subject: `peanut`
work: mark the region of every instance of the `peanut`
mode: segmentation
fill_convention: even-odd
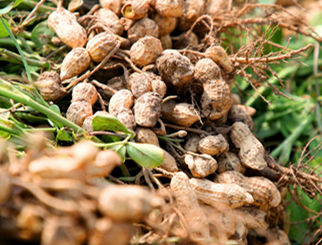
[[[205,83],[212,79],[218,78],[221,72],[219,67],[212,59],[208,58],[203,58],[198,61],[195,66],[195,71],[194,78],[204,84]]]
[[[220,183],[225,183],[236,184],[240,186],[253,196],[254,201],[252,205],[260,206],[264,205],[268,203],[270,206],[274,207],[278,206],[281,201],[281,197],[280,193],[276,187],[273,182],[266,178],[262,177],[247,177],[236,171],[228,171],[218,175],[216,179]]]
[[[122,89],[115,93],[110,100],[109,105],[109,113],[115,116],[124,108],[131,108],[134,102],[134,98],[132,92],[126,89]]]
[[[154,127],[156,124],[159,117],[161,113],[161,98],[159,94],[154,92],[148,92],[139,97],[134,107],[134,111],[135,119],[138,125],[145,127]]]
[[[251,131],[253,128],[253,121],[250,115],[247,110],[247,107],[243,105],[232,105],[232,107],[230,109],[228,117],[233,122],[242,122],[246,124],[250,129]]]
[[[217,158],[218,164],[218,172],[221,173],[228,171],[233,171],[231,170],[237,171],[241,173],[244,173],[246,169],[245,166],[242,165],[239,158],[237,154],[230,152],[228,152],[225,154],[220,155],[218,159]]]
[[[96,89],[92,84],[86,83],[79,83],[73,88],[72,97],[72,101],[70,102],[83,101],[90,103],[92,105],[94,105],[97,100],[98,97]]]
[[[67,10],[63,8],[59,8],[59,9],[51,13],[48,18],[48,26],[52,29],[65,44],[73,48],[82,47],[84,46],[87,40],[87,37],[85,29],[78,23],[76,18],[72,13]]]
[[[99,10],[95,12],[94,16],[97,17],[97,20],[94,19],[94,26],[95,24],[99,27],[100,24],[101,26],[106,28],[118,35],[122,35],[123,33],[123,26],[120,20],[116,14],[111,10],[110,9],[100,8]],[[106,30],[103,28],[97,28],[100,29],[104,32]]]
[[[84,122],[85,119],[90,116],[93,115],[93,112],[91,104],[85,101],[77,101],[72,103],[71,103],[66,113],[66,118],[71,121],[78,125],[78,126],[82,126]]]
[[[131,46],[130,53],[130,57],[133,63],[136,65],[141,67],[150,64],[154,63],[156,59],[162,52],[162,45],[159,39],[150,36],[146,36],[142,38],[141,38],[135,43]]]
[[[189,228],[191,228],[193,233],[198,236],[205,237],[209,237],[209,229],[207,219],[202,209],[200,208],[197,197],[193,189],[190,185],[188,176],[182,172],[177,172],[173,177],[170,184],[171,189],[175,195],[177,204],[179,209],[185,217],[186,221],[189,225]]]
[[[185,150],[188,151],[196,153],[198,152],[198,145],[200,140],[200,136],[196,134],[192,134],[194,135],[190,135],[190,137],[186,142],[185,146],[184,147]]]
[[[152,130],[148,128],[138,127],[135,132],[136,133],[135,140],[136,142],[143,143],[153,144],[154,145],[159,146],[159,141],[157,136]]]
[[[215,120],[220,118],[227,114],[230,108],[232,103],[232,99],[229,86],[224,80],[220,79],[213,79],[209,80],[203,84],[204,89],[204,93],[202,95],[201,99],[201,103],[202,111],[203,115],[211,120]]]
[[[209,155],[205,154],[201,154],[199,155],[195,154],[191,155],[192,154],[187,153],[184,158],[185,162],[188,166],[191,172],[194,177],[201,177],[199,178],[205,177],[215,172],[218,167],[217,161]]]
[[[164,119],[181,126],[189,127],[194,123],[200,119],[200,116],[197,110],[195,110],[191,104],[185,103],[177,103],[173,100],[169,100],[162,104],[161,114],[162,112],[162,119]]]
[[[146,16],[149,10],[149,0],[136,0],[124,4],[124,5],[121,10],[122,15],[127,18],[133,20],[137,20],[142,18]]]
[[[252,134],[246,124],[240,122],[236,122],[232,125],[231,134],[231,139],[235,146],[240,149],[239,152],[239,156],[242,164],[250,168],[260,170],[264,169],[267,165],[267,164],[264,158],[264,148],[258,139],[254,136]]]
[[[157,13],[152,18],[158,26],[159,28],[159,34],[161,37],[167,35],[169,35],[176,27],[177,23],[177,19],[173,17],[165,17]]]
[[[79,47],[72,49],[66,56],[63,61],[61,68],[60,76],[62,81],[63,80],[68,79],[78,75],[84,71],[88,68],[91,62],[91,58],[89,52],[84,48]]]
[[[212,206],[216,207],[220,206],[228,208],[237,208],[242,206],[245,204],[252,204],[254,200],[251,194],[250,194],[243,188],[236,184],[218,184],[206,179],[199,179],[193,178],[189,180],[189,181],[196,194],[198,199],[203,202]]]
[[[211,58],[212,60],[218,64],[224,69],[226,73],[231,73],[234,69],[234,67],[231,62],[226,51],[220,46],[211,45],[205,52],[205,54],[207,58]]]
[[[60,76],[55,72],[45,72],[43,73],[42,73],[34,84],[44,100],[49,101],[54,101],[59,99],[65,95],[67,91],[66,90],[61,84]]]
[[[155,5],[154,7],[159,14],[165,17],[179,17],[183,14],[184,10],[184,0],[156,0]]]
[[[159,34],[159,29],[156,23],[152,20],[148,18],[142,18],[134,23],[132,27],[128,30],[128,38],[131,42],[132,44],[139,40],[141,38],[147,35],[157,38],[158,38]]]
[[[127,108],[123,108],[122,111],[121,109],[117,115],[117,117],[124,126],[128,129],[132,131],[134,131],[136,126],[136,123],[135,118],[131,109]]]
[[[115,14],[119,14],[121,10],[122,2],[121,0],[100,0],[100,4],[103,8],[112,10]]]
[[[229,149],[229,145],[223,135],[219,134],[220,135],[212,136],[207,136],[201,139],[198,144],[198,148],[199,152],[206,154],[208,154],[212,156],[221,154],[228,151]]]
[[[164,50],[160,56],[156,60],[156,65],[159,72],[162,78],[162,80],[169,84],[173,85],[177,87],[182,87],[186,85],[193,79],[194,73],[194,68],[192,64],[188,58],[182,55],[176,50],[168,49],[170,50]]]

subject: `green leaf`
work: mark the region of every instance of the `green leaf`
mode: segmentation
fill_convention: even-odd
[[[126,148],[124,144],[123,143],[121,144],[113,145],[107,148],[112,150],[119,154],[121,158],[123,163],[125,162],[126,154]]]
[[[14,8],[18,6],[18,5],[24,1],[25,0],[16,0],[14,3],[13,7],[11,8]]]
[[[164,154],[161,148],[158,147],[154,145],[138,143],[128,142],[126,146],[127,152],[130,157],[136,162],[140,165],[147,168],[154,168],[159,166],[163,163],[164,159]]]
[[[11,4],[5,7],[0,10],[0,15],[6,14],[6,13],[10,12],[10,11],[13,7],[14,6],[11,2]]]
[[[0,24],[0,38],[3,38],[9,36],[9,33],[5,27],[4,24],[10,29],[10,27],[9,23],[5,19],[1,17],[1,19],[4,21],[2,22],[1,20]]]
[[[68,10],[72,12],[73,12],[79,8],[81,5],[82,7],[83,1],[84,0],[73,0],[69,3],[68,8]]]
[[[31,38],[34,43],[38,46],[42,48],[45,45],[50,42],[55,33],[48,27],[47,22],[48,21],[43,21],[35,26],[31,34]]]
[[[61,129],[62,130],[58,130],[57,133],[56,140],[59,141],[72,142],[73,140],[72,138],[65,130]]]
[[[133,132],[129,131],[117,118],[111,115],[107,114],[99,114],[94,117],[92,123],[94,132],[95,131],[118,131],[126,133],[131,135],[132,139],[133,137]]]

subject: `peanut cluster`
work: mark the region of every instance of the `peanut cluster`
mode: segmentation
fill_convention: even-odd
[[[248,170],[262,171],[267,167],[264,148],[260,141],[252,134],[254,109],[240,104],[239,96],[231,93],[235,72],[235,68],[225,49],[219,45],[220,39],[213,36],[211,22],[206,24],[204,14],[212,19],[220,7],[215,1],[181,0],[136,0],[123,2],[119,0],[100,0],[101,7],[77,20],[74,15],[61,7],[49,16],[48,24],[62,41],[72,49],[63,60],[56,83],[40,77],[36,85],[45,100],[56,101],[67,93],[61,82],[70,84],[67,88],[73,87],[71,103],[66,113],[66,118],[83,128],[88,135],[93,132],[92,121],[94,116],[101,113],[108,113],[118,118],[128,129],[134,133],[136,142],[153,144],[162,148],[164,153],[164,161],[157,171],[172,178],[170,184],[171,202],[171,211],[167,210],[161,215],[156,215],[161,226],[177,227],[170,231],[151,231],[145,238],[145,242],[156,242],[162,240],[162,235],[179,236],[184,239],[205,244],[223,244],[230,241],[236,244],[247,244],[247,234],[280,233],[275,239],[283,244],[290,244],[281,229],[270,230],[267,216],[272,209],[281,205],[281,195],[275,184],[267,178],[256,176],[245,176]],[[96,224],[94,234],[99,233],[101,237],[107,228],[112,229],[132,229],[127,222],[141,222],[153,208],[134,212],[129,205],[148,205],[151,193],[139,188],[127,186],[112,186],[102,190],[98,202],[98,210],[109,218],[101,218]],[[41,159],[29,164],[29,172],[47,179],[52,171],[50,163],[55,159]],[[85,171],[103,176],[109,173],[87,166]],[[123,67],[123,73],[114,75],[111,67]],[[93,107],[99,100],[102,110]],[[130,236],[118,244],[128,244]],[[93,78],[97,71],[105,74]],[[114,241],[104,235],[105,242]],[[71,175],[83,178],[81,173]],[[270,242],[271,236],[267,235],[266,240]],[[69,173],[62,177],[70,178]],[[51,91],[54,96],[47,96]]]

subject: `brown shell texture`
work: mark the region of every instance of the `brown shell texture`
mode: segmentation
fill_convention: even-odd
[[[188,166],[191,172],[194,177],[202,178],[207,176],[213,173],[217,170],[218,166],[217,162],[214,158],[209,155],[205,154],[196,155],[192,155],[188,153],[189,154],[185,154],[185,158],[184,160],[185,162]]]
[[[228,84],[224,80],[220,79],[213,79],[207,81],[209,82],[204,83],[204,93],[202,94],[201,101],[202,112],[204,116],[212,120],[218,119],[224,116],[228,112],[230,108],[232,103],[232,99],[230,89]]]
[[[155,7],[156,11],[161,15],[165,17],[179,17],[183,14],[184,10],[184,0],[156,0]]]
[[[114,33],[118,35],[122,35],[123,33],[123,26],[120,20],[116,14],[111,10],[109,9],[101,8],[93,14],[98,18],[94,23],[102,25],[107,28],[114,32]]]
[[[65,44],[73,48],[80,47],[84,47],[85,44],[87,40],[87,35],[85,29],[77,22],[76,18],[72,13],[67,10],[63,8],[59,8],[59,9],[51,13],[48,18],[48,26],[52,29]]]
[[[221,154],[222,153],[227,152],[229,148],[229,145],[223,135],[219,134],[220,135],[212,136],[207,136],[201,139],[198,144],[198,150],[202,153],[212,155],[212,156]]]
[[[49,101],[54,101],[61,98],[62,97],[66,94],[66,90],[61,84],[61,82],[59,74],[55,72],[46,72],[42,73],[34,84],[44,100]]]
[[[163,81],[164,81],[168,84],[173,85],[178,87],[182,87],[188,84],[193,79],[194,73],[194,67],[188,58],[182,55],[176,50],[164,50],[161,55],[156,60],[156,65],[159,72],[161,76]]]
[[[161,114],[161,101],[162,103],[161,97],[158,93],[152,92],[148,92],[139,97],[135,104],[134,109],[134,111],[135,119],[138,125],[145,127],[153,127],[156,125],[157,121]]]
[[[89,116],[93,115],[92,107],[91,104],[85,101],[72,102],[68,109],[66,114],[66,118],[71,121],[78,125],[78,126],[82,126],[85,119]]]
[[[218,78],[221,72],[220,73],[220,69],[218,66],[214,61],[209,58],[202,58],[196,63],[195,68],[194,78],[204,84],[205,83],[212,79]]]
[[[63,80],[71,78],[78,75],[84,71],[88,68],[91,62],[91,58],[89,53],[88,52],[85,48],[74,48],[67,54],[63,61],[61,68],[60,74],[61,80]]]
[[[264,158],[265,149],[258,139],[253,135],[247,125],[241,122],[236,122],[232,125],[231,134],[231,139],[235,146],[240,149],[239,154],[240,159],[243,165],[250,168],[260,170],[264,169],[267,165],[267,164]]]
[[[109,104],[109,113],[115,116],[124,108],[131,108],[134,102],[134,98],[132,93],[131,91],[126,89],[122,89],[115,93],[112,97]]]
[[[143,72],[144,73],[139,73],[135,72],[131,74],[129,78],[129,85],[130,83],[132,93],[135,98],[139,98],[139,97],[147,92],[150,92],[152,89],[151,78],[149,78],[148,74]]]
[[[91,104],[92,105],[94,105],[97,100],[98,97],[96,88],[91,84],[87,83],[79,83],[73,88],[72,95],[72,100],[71,102],[81,101],[85,101]]]
[[[130,51],[130,57],[132,62],[136,65],[140,67],[150,64],[154,63],[156,59],[162,52],[162,45],[159,39],[156,38],[151,36],[145,36],[132,45]]]
[[[101,62],[115,47],[117,43],[117,39],[115,35],[106,33],[107,32],[103,32],[99,34],[98,34],[88,41],[87,46],[86,44],[86,49],[89,53],[93,61],[97,62]]]
[[[152,20],[148,18],[142,18],[134,23],[132,27],[128,30],[128,37],[131,42],[131,43],[135,43],[137,41],[141,38],[148,35],[153,37],[158,38],[159,34],[159,29],[156,23]]]

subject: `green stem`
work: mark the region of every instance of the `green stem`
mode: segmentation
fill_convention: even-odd
[[[15,48],[15,44],[14,41],[10,38],[0,38],[0,46],[14,46]],[[35,44],[31,41],[25,41],[28,46],[32,48],[36,47],[35,46]],[[23,45],[22,41],[21,40],[17,40],[17,42],[19,45]]]
[[[48,62],[44,62],[32,59],[26,58],[24,57],[26,56],[19,55],[13,52],[3,48],[0,48],[0,50],[1,56],[2,56],[9,61],[13,62],[16,61],[16,62],[21,64],[22,63],[26,68],[25,62],[29,61],[28,62],[30,65],[45,68],[47,68],[48,64]],[[29,67],[28,70],[27,75],[29,80],[31,81],[31,75],[30,77]],[[14,61],[11,60],[14,59]],[[26,70],[27,72],[27,69]]]
[[[1,16],[0,18],[3,25],[9,34],[12,39],[15,43],[17,49],[21,57],[21,59],[24,65],[26,70],[27,76],[30,82],[32,81],[28,65],[26,61],[22,51],[13,34],[10,29],[9,29],[4,21],[3,17]]]
[[[30,132],[39,132],[37,131],[46,132],[54,132],[57,130],[54,128],[34,128],[30,129],[26,129],[23,131]]]
[[[5,97],[13,99],[14,101],[22,103],[31,107],[37,111],[44,114],[45,115],[50,119],[54,121],[56,121],[67,127],[71,128],[76,132],[83,132],[83,129],[77,125],[58,114],[52,110],[40,104],[29,97],[25,95],[16,89],[9,83],[0,80],[0,95],[1,95]]]

